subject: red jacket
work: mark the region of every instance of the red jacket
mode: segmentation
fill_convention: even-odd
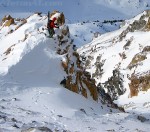
[[[48,28],[58,28],[58,25],[57,27],[55,23],[54,23],[56,20],[55,16],[52,21],[51,19],[48,24]]]

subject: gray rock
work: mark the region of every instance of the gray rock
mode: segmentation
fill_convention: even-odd
[[[139,116],[136,118],[142,122],[148,121],[148,119],[147,119],[143,116],[139,115],[141,116]]]
[[[36,128],[32,127],[25,130],[20,131],[23,132],[31,132],[37,130],[41,131],[42,132],[53,132],[53,131],[46,127],[38,127]]]

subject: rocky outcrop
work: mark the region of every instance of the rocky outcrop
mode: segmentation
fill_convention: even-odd
[[[108,81],[107,81],[103,83],[99,83],[98,85],[99,89],[107,89],[108,92],[107,93],[111,98],[112,100],[116,100],[118,97],[119,96],[124,94],[126,90],[123,85],[123,77],[120,72],[119,69],[115,69],[114,71],[113,69],[113,73],[112,77],[109,78]],[[99,92],[101,92],[100,90]]]
[[[139,91],[148,91],[146,90],[150,89],[150,71],[148,74],[147,72],[144,76],[143,74],[141,75],[132,74],[131,79],[130,77],[131,83],[129,84],[130,90],[130,95],[131,97],[136,96],[138,95]]]
[[[67,75],[65,79],[63,81],[63,86],[68,89],[74,92],[82,95],[87,98],[88,96],[88,91],[89,91],[91,96],[92,96],[95,101],[99,100],[98,99],[98,95],[97,88],[95,84],[95,80],[93,79],[91,79],[91,77],[89,73],[84,71],[84,69],[81,65],[81,62],[79,58],[79,54],[75,51],[73,51],[70,55],[70,53],[66,55],[66,62],[62,61],[62,65]],[[77,61],[72,61],[75,60]]]
[[[123,31],[119,36],[119,41],[122,41],[129,32],[132,32],[140,30],[141,31],[149,31],[150,29],[150,10],[146,10],[148,11],[144,11],[143,15],[141,15],[141,16],[138,20],[134,20],[134,22],[129,25],[126,29],[126,30]]]
[[[60,26],[60,31],[56,38],[57,39],[59,43],[58,44],[57,53],[61,55],[65,55],[66,56],[66,60],[61,62],[61,64],[65,71],[67,75],[61,83],[64,87],[74,92],[82,95],[87,98],[88,98],[88,93],[89,93],[96,102],[98,99],[98,95],[97,88],[95,84],[95,80],[91,78],[90,74],[87,71],[86,73],[84,69],[81,65],[81,62],[79,54],[76,51],[75,45],[73,45],[73,41],[70,37],[70,34],[68,26],[64,25],[63,25],[65,21],[64,15],[61,12],[60,15],[60,22],[58,18],[58,24],[63,26]],[[54,11],[51,15],[52,18],[56,13],[60,13],[58,11]]]
[[[138,118],[137,119],[142,122],[150,121],[145,117],[140,115],[136,117]]]
[[[65,86],[66,88],[75,92],[81,94],[85,97],[87,98],[88,96],[88,91],[89,91],[91,96],[92,96],[95,101],[99,100],[98,99],[98,95],[97,88],[95,84],[95,80],[91,78],[90,74],[89,73],[84,71],[84,69],[81,65],[81,62],[79,58],[79,54],[75,51],[74,51],[71,56],[68,56],[67,54],[67,60],[68,64],[66,69],[65,70],[68,75],[66,78],[66,82]],[[71,61],[73,60],[69,58],[73,58],[77,61],[73,62]]]
[[[52,130],[46,127],[36,127],[38,128],[34,127],[32,127],[25,130],[20,131],[23,132],[30,132],[37,131],[48,132],[52,132]]]
[[[148,91],[146,90],[150,89],[150,81],[149,83],[150,77],[150,72],[148,71],[144,73],[132,73],[131,77],[129,78],[131,82],[130,82],[129,86],[130,88],[130,94],[131,98],[133,96],[137,96],[140,90],[141,91]],[[150,53],[150,46],[145,46],[147,47],[144,47],[142,51],[134,56],[128,67],[130,70],[134,68],[136,69],[138,66],[143,65],[143,61],[147,59],[147,55],[148,57]]]
[[[147,59],[146,55],[142,53],[139,53],[135,55],[130,63],[128,67],[130,70],[135,67],[142,63],[143,60]]]
[[[54,16],[57,12],[58,13],[60,14],[59,17],[57,19],[57,23],[61,26],[65,24],[65,17],[62,11],[61,13],[60,12],[56,10],[54,11],[50,14],[50,17]]]
[[[7,16],[6,16],[2,19],[2,23],[4,23],[4,26],[9,26],[13,24],[15,24],[14,18],[13,18],[9,15]]]

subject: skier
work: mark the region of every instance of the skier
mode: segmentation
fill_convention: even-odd
[[[59,26],[57,24],[56,22],[55,24],[56,18],[55,16],[51,21],[49,18],[49,12],[48,15],[48,21],[47,26],[50,37],[51,39],[55,33],[54,28],[59,28]]]

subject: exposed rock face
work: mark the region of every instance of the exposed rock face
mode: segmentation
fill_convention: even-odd
[[[127,29],[122,32],[119,37],[119,41],[122,41],[129,32],[132,32],[140,30],[143,31],[149,31],[150,29],[150,10],[146,10],[148,11],[144,11],[144,13],[140,18],[139,20],[136,20],[127,27]]]
[[[59,16],[57,19],[57,23],[61,26],[65,24],[65,17],[62,11],[62,13],[61,13],[58,11],[54,10],[56,11],[54,11],[50,14],[50,18],[51,17],[56,14],[56,13],[60,13],[60,15]]]
[[[4,26],[9,26],[13,24],[15,24],[14,19],[15,18],[13,18],[9,15],[7,16],[5,16],[2,20],[2,21],[4,24]]]
[[[99,36],[98,42],[94,41],[78,49],[79,57],[81,62],[80,64],[85,70],[90,72],[91,78],[95,80],[96,88],[99,96],[104,96],[111,99],[109,100],[114,100],[118,98],[118,96],[123,95],[128,88],[130,91],[129,97],[137,96],[140,91],[147,91],[150,87],[150,82],[149,84],[150,77],[150,73],[148,68],[144,69],[144,67],[148,64],[150,52],[149,40],[148,37],[150,29],[150,10],[148,10],[130,20],[124,22],[122,28],[117,31],[113,34],[106,34]],[[141,38],[140,33],[144,35]]]
[[[140,90],[141,91],[148,91],[146,90],[150,89],[150,72],[148,71],[144,73],[133,73],[130,78],[130,82],[131,81],[129,85],[131,93],[130,94],[131,98],[133,96],[137,96]],[[143,65],[143,61],[147,59],[147,57],[150,53],[150,46],[145,46],[147,47],[144,47],[142,51],[134,56],[128,67],[130,69],[138,67],[139,65]]]
[[[131,69],[135,67],[140,64],[143,60],[147,59],[146,55],[141,53],[139,53],[135,55],[129,65],[128,68]]]
[[[62,66],[67,75],[64,80],[62,80],[61,84],[68,89],[74,92],[82,95],[87,98],[88,96],[88,90],[93,99],[97,101],[98,99],[98,94],[94,79],[91,79],[91,77],[89,73],[85,72],[83,67],[81,65],[80,57],[78,53],[77,53],[75,49],[75,45],[73,45],[73,41],[70,37],[69,29],[68,26],[64,25],[63,25],[65,21],[64,21],[65,19],[63,13],[61,13],[59,18],[57,22],[61,25],[60,28],[60,32],[57,36],[57,38],[59,42],[58,46],[57,51],[58,54],[63,55],[65,54],[66,58],[66,60],[61,63]],[[51,15],[52,18],[56,13],[60,13],[58,11],[54,11]]]
[[[142,122],[148,121],[148,119],[147,119],[143,116],[140,115],[136,118]]]
[[[55,39],[57,39],[59,43],[58,44],[57,49],[57,53],[60,55],[64,55],[66,56],[66,60],[62,60],[61,65],[66,73],[67,74],[65,78],[59,83],[61,84],[66,88],[74,92],[82,95],[87,98],[89,92],[93,99],[97,101],[98,99],[98,94],[96,86],[94,81],[89,74],[90,73],[85,72],[83,67],[81,67],[80,63],[81,63],[79,54],[76,52],[75,45],[73,45],[73,41],[70,37],[70,34],[68,26],[64,25],[65,21],[65,18],[63,14],[57,11],[53,11],[50,15],[51,18],[54,17],[56,13],[59,13],[56,15],[57,17],[57,22],[59,25],[59,30]]]
[[[87,96],[88,98],[87,91],[89,91],[94,100],[98,100],[98,95],[97,88],[95,84],[95,80],[93,79],[91,79],[91,77],[89,73],[84,71],[83,67],[81,65],[81,61],[79,59],[79,55],[78,53],[74,51],[72,55],[71,56],[67,56],[68,60],[67,59],[68,64],[66,72],[68,75],[66,79],[66,84],[65,86],[66,88],[71,90],[77,93],[79,93],[83,95],[83,96],[87,98]],[[69,59],[73,57],[75,60],[76,58],[76,61],[72,63],[72,61],[73,60]]]
[[[53,131],[46,127],[36,127],[38,128],[34,127],[31,127],[31,128],[24,130],[20,131],[23,132],[29,132],[38,131],[47,132],[51,132]]]
[[[112,100],[118,99],[117,98],[117,97],[124,94],[126,90],[125,89],[123,85],[123,78],[120,72],[119,73],[119,69],[115,69],[113,72],[113,76],[108,79],[108,81],[105,81],[107,82],[101,84],[100,82],[98,85],[98,87],[104,89],[106,88],[108,92],[107,92],[110,96]]]
[[[136,75],[132,74],[131,79],[130,77],[131,83],[129,84],[131,93],[131,98],[133,96],[137,96],[139,91],[148,91],[146,90],[150,89],[150,72],[148,75],[148,73],[145,75]]]

